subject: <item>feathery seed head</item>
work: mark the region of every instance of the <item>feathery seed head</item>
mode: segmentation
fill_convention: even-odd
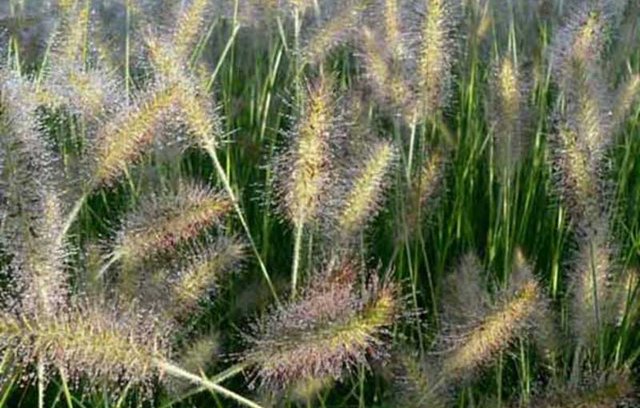
[[[352,237],[359,232],[362,228],[378,211],[382,198],[387,176],[394,163],[396,154],[395,149],[390,142],[382,141],[373,146],[359,172],[348,182],[349,186],[338,217],[336,226],[338,234],[344,237]]]
[[[629,374],[626,370],[620,370],[606,373],[594,376],[581,384],[577,390],[573,387],[567,387],[548,392],[544,397],[532,402],[532,406],[544,408],[604,408],[627,407],[635,406],[638,402],[637,393],[631,380]]]
[[[121,110],[112,121],[106,124],[98,134],[93,181],[94,185],[111,185],[127,166],[138,160],[148,146],[156,139],[157,128],[163,117],[173,108],[175,101],[175,92],[173,88],[159,90],[148,95],[133,107],[127,107]]]
[[[315,378],[329,378],[340,379],[358,363],[367,363],[368,358],[380,358],[384,349],[382,336],[385,327],[393,324],[399,309],[395,287],[389,283],[378,283],[375,278],[361,290],[356,289],[352,272],[339,274],[347,279],[331,279],[327,282],[311,284],[297,301],[274,311],[255,326],[255,336],[249,339],[252,346],[245,356],[245,360],[257,365],[256,374],[261,386],[275,391]]]
[[[361,49],[367,70],[368,77],[373,82],[374,88],[381,101],[390,103],[394,108],[399,109],[406,118],[410,119],[412,114],[413,95],[405,79],[397,67],[393,60],[394,56],[389,54],[386,44],[381,44],[381,40],[375,36],[377,34],[365,25],[360,31],[361,45]]]
[[[615,98],[616,103],[614,108],[612,120],[614,129],[618,128],[623,124],[627,117],[636,107],[636,105],[640,96],[640,74],[634,74],[631,78],[620,87]]]
[[[588,150],[580,141],[576,132],[568,126],[562,125],[557,129],[552,141],[554,148],[552,152],[554,161],[558,186],[562,197],[576,221],[586,220],[599,213],[599,204],[596,198],[600,196],[600,189],[598,175],[598,164],[591,162]]]
[[[495,354],[509,346],[512,342],[524,333],[535,321],[535,317],[540,305],[540,291],[537,283],[532,279],[522,285],[512,297],[503,300],[491,311],[472,329],[465,335],[459,341],[444,358],[442,365],[442,377],[448,381],[467,378],[475,371],[481,368],[491,361]]]
[[[35,234],[31,240],[24,242],[22,251],[16,254],[12,262],[18,274],[17,278],[22,292],[21,300],[23,312],[33,316],[45,317],[54,315],[65,307],[68,293],[67,278],[64,269],[64,260],[67,254],[63,243],[58,239],[62,226],[62,215],[59,201],[55,194],[49,191],[43,191],[41,207],[42,213],[40,219],[32,220],[31,229]]]
[[[17,341],[13,346],[24,365],[39,361],[47,367],[51,366],[64,369],[66,373],[74,379],[86,378],[92,382],[104,382],[109,385],[132,383],[143,388],[151,386],[160,373],[155,368],[154,357],[167,358],[169,352],[162,333],[158,333],[148,316],[143,316],[139,314],[110,311],[106,305],[97,305],[79,304],[74,306],[66,313],[51,316],[44,319],[35,319],[11,317],[8,324],[4,324],[0,329],[8,331]]]
[[[332,88],[332,82],[323,78],[317,83],[309,87],[303,106],[294,131],[291,137],[290,147],[277,159],[277,165],[280,175],[279,179],[283,182],[281,192],[284,210],[290,220],[294,225],[299,226],[316,219],[321,208],[321,199],[328,186],[331,166],[331,149],[332,139],[336,137],[335,116]]]
[[[421,222],[423,219],[423,214],[433,207],[439,193],[442,189],[446,163],[442,152],[434,151],[422,165],[418,173],[409,187],[408,198],[408,207],[403,224],[406,224],[404,240],[410,238],[415,232],[421,228]]]
[[[528,97],[526,84],[520,69],[510,56],[502,58],[494,69],[493,75],[490,85],[491,101],[489,105],[490,111],[490,121],[494,135],[493,140],[498,168],[506,168],[510,175],[521,159],[525,145],[524,135],[525,119],[527,112],[527,102]]]
[[[330,16],[313,34],[307,41],[301,52],[302,54],[303,65],[322,63],[330,52],[343,43],[351,39],[354,29],[356,29],[364,12],[367,8],[371,0],[349,0],[344,3],[337,13]]]
[[[192,0],[190,5],[182,12],[178,18],[175,31],[173,35],[173,44],[176,54],[181,61],[187,61],[192,48],[195,43],[205,21],[205,17],[209,4],[209,0]]]
[[[452,84],[452,69],[454,62],[456,47],[455,37],[457,13],[455,2],[451,0],[427,0],[425,17],[422,25],[420,39],[420,48],[418,60],[418,87],[420,94],[421,113],[430,118],[446,105]]]
[[[176,98],[179,105],[182,118],[188,129],[192,132],[197,144],[206,151],[213,152],[223,140],[223,125],[217,108],[211,96],[203,93],[190,83],[185,83],[176,91]]]
[[[401,57],[404,53],[404,45],[402,39],[403,34],[400,25],[400,18],[401,20],[399,0],[384,0],[384,17],[385,37],[390,45],[390,47],[396,57]]]
[[[138,210],[129,216],[119,235],[115,253],[134,261],[148,259],[154,255],[165,252],[197,236],[205,229],[220,222],[231,209],[231,203],[221,194],[208,187],[192,184],[182,184],[176,191],[154,196],[143,202]]]
[[[3,160],[0,169],[0,190],[3,203],[0,213],[2,220],[1,240],[4,249],[13,256],[10,267],[15,270],[18,285],[25,295],[24,306],[32,314],[50,314],[65,302],[66,288],[63,261],[66,251],[58,236],[62,223],[61,204],[56,192],[58,174],[53,155],[39,133],[39,122],[36,117],[37,97],[31,84],[14,73],[1,72],[0,94],[2,126],[5,132],[0,140],[0,156]]]
[[[422,359],[415,353],[409,353],[400,351],[392,363],[394,371],[394,375],[398,390],[396,391],[399,401],[399,406],[415,408],[421,407],[438,408],[444,408],[445,401],[440,392],[434,374],[435,370],[426,359]]]
[[[245,248],[242,243],[234,239],[220,240],[213,244],[194,253],[187,266],[181,269],[175,277],[170,277],[171,286],[170,305],[166,308],[175,319],[191,313],[197,308],[199,302],[212,291],[223,274],[234,269],[245,255]]]
[[[606,13],[601,5],[589,4],[585,2],[582,6],[574,9],[568,20],[556,35],[552,50],[553,67],[556,74],[556,79],[561,85],[566,82],[570,82],[577,74],[586,78],[598,72],[604,50],[606,30],[609,22]]]
[[[197,74],[187,69],[187,62],[180,60],[175,50],[153,35],[149,35],[146,42],[154,69],[157,83],[169,83],[174,89],[173,96],[182,116],[182,120],[193,134],[198,144],[207,151],[214,151],[222,137],[222,122],[212,97],[205,92],[201,81]]]
[[[463,256],[457,265],[455,271],[445,279],[443,291],[443,300],[442,304],[443,320],[446,324],[457,325],[464,325],[477,320],[486,314],[490,304],[489,296],[482,280],[482,264],[476,253],[470,252]],[[464,281],[464,285],[459,283]]]
[[[90,20],[90,6],[88,1],[79,1],[72,5],[62,8],[63,13],[62,15],[61,28],[58,34],[59,39],[57,47],[55,47],[52,53],[52,64],[55,66],[62,66],[69,70],[75,67],[81,67],[83,64],[83,56],[87,43],[88,31]]]
[[[615,324],[617,307],[616,291],[612,284],[613,260],[614,250],[611,244],[608,223],[604,218],[596,221],[581,243],[572,273],[573,309],[573,328],[578,338],[578,342],[584,345],[591,343],[602,328],[608,325]]]

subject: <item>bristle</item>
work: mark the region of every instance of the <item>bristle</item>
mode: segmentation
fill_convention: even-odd
[[[443,320],[446,324],[455,325],[466,325],[479,319],[485,316],[490,304],[489,294],[483,284],[482,277],[482,265],[480,260],[477,255],[471,252],[463,256],[459,262],[453,274],[445,279],[442,298]],[[461,286],[459,282],[466,282]]]
[[[77,382],[80,378],[104,382],[116,387],[129,381],[142,387],[151,386],[160,373],[155,368],[154,358],[167,358],[168,352],[162,334],[154,331],[152,324],[142,316],[137,317],[125,313],[107,312],[106,307],[86,306],[77,305],[67,314],[55,315],[45,319],[12,319],[9,328],[11,333],[18,331],[19,342],[15,347],[21,362],[27,365],[37,360],[48,366],[61,368]]]
[[[219,115],[212,97],[201,93],[192,85],[188,83],[183,83],[183,86],[179,87],[176,93],[176,97],[181,110],[181,114],[185,123],[195,138],[197,144],[204,150],[208,152],[214,151],[223,140],[222,120]]]
[[[407,353],[401,351],[397,358],[395,373],[396,382],[398,389],[396,390],[398,405],[409,408],[445,408],[445,400],[442,396],[437,384],[434,368],[426,361],[422,359],[418,356]]]
[[[97,142],[93,182],[95,186],[112,184],[119,175],[130,165],[137,161],[147,148],[157,137],[157,128],[160,121],[173,107],[175,100],[174,89],[170,88],[160,90],[144,97],[141,102],[132,107],[123,108],[119,114],[104,126],[97,137]]]
[[[257,365],[256,374],[261,386],[273,390],[283,389],[303,380],[328,377],[339,379],[357,364],[367,363],[368,359],[380,357],[383,349],[383,341],[380,336],[385,328],[393,323],[398,312],[398,305],[394,287],[389,284],[372,283],[360,294],[350,282],[335,281],[330,285],[323,285],[308,288],[299,300],[273,312],[256,326],[255,338],[250,339],[252,345],[245,357],[246,361]]]
[[[321,208],[321,199],[327,188],[329,181],[331,165],[331,148],[332,138],[336,137],[335,131],[332,82],[323,78],[317,84],[309,87],[300,116],[291,137],[290,147],[279,157],[277,164],[282,182],[281,191],[284,210],[291,223],[299,227],[316,219]]]
[[[370,152],[361,169],[350,182],[350,187],[342,204],[342,208],[338,218],[336,227],[339,234],[345,237],[350,237],[357,233],[376,214],[381,201],[387,175],[394,162],[395,156],[395,150],[390,142],[379,142]]]
[[[535,281],[529,281],[520,288],[514,296],[500,304],[491,312],[474,328],[464,336],[458,345],[453,347],[443,360],[442,367],[442,377],[449,380],[456,380],[465,379],[490,362],[496,354],[507,347],[516,339],[529,329],[539,306],[539,287]]]
[[[191,372],[198,372],[202,371],[215,362],[216,356],[220,350],[220,340],[218,334],[211,334],[202,336],[191,342],[187,350],[183,351],[180,361],[181,362],[180,366]]]
[[[418,86],[423,114],[427,117],[433,116],[446,105],[452,85],[452,69],[455,52],[455,41],[453,40],[455,32],[455,7],[453,2],[449,0],[428,0],[426,14],[422,25],[421,46],[418,62]]]
[[[391,103],[393,108],[399,109],[404,116],[409,119],[412,114],[413,96],[409,87],[400,73],[393,69],[394,65],[390,55],[386,55],[386,48],[380,45],[375,33],[365,25],[361,30],[361,51],[366,64],[368,76],[374,85],[374,89],[382,101]]]
[[[119,235],[117,244],[114,252],[122,257],[127,261],[137,262],[152,257],[156,254],[163,253],[190,239],[197,237],[203,230],[220,222],[231,209],[231,204],[223,195],[209,188],[195,184],[183,184],[176,191],[149,198],[143,202],[138,210],[129,216]]]
[[[429,155],[428,159],[422,164],[417,175],[412,182],[408,194],[408,207],[406,211],[406,217],[403,223],[406,224],[406,238],[410,238],[415,232],[420,230],[421,226],[421,221],[426,217],[424,214],[433,207],[443,186],[444,173],[446,164],[442,153],[436,151]]]
[[[63,13],[61,25],[58,36],[58,46],[54,48],[52,53],[53,65],[57,67],[64,67],[68,69],[80,67],[84,64],[84,53],[86,49],[90,17],[90,6],[86,0],[76,2],[68,7],[63,7]]]
[[[591,74],[598,72],[604,48],[605,32],[608,21],[603,9],[595,3],[584,2],[582,6],[574,9],[556,37],[552,49],[554,68],[561,85],[567,81],[571,81],[572,77],[577,73],[586,78],[590,78]]]
[[[0,141],[0,155],[3,159],[1,171],[0,188],[2,195],[2,245],[13,257],[9,263],[16,270],[18,283],[25,296],[24,303],[30,314],[47,315],[54,312],[63,304],[67,293],[63,262],[65,254],[64,244],[58,236],[62,223],[62,206],[57,190],[58,173],[52,153],[41,137],[38,129],[39,124],[36,118],[37,98],[31,84],[11,73],[3,73],[1,93],[3,111],[2,119],[5,132]]]
[[[524,122],[527,104],[527,98],[525,82],[518,66],[514,62],[511,57],[503,57],[495,68],[490,86],[492,98],[490,107],[491,111],[491,124],[494,136],[494,148],[497,168],[507,169],[510,175],[522,158],[525,145]]]
[[[370,0],[351,0],[345,2],[341,9],[324,23],[314,34],[308,41],[301,52],[304,64],[317,64],[323,62],[329,53],[341,44],[351,37],[353,29],[357,27],[357,24],[363,12],[367,7]]]
[[[576,390],[569,387],[547,393],[551,394],[533,401],[528,406],[532,407],[551,408],[605,408],[628,407],[637,406],[638,400],[634,386],[628,374],[623,371],[609,373],[605,375],[601,373],[600,378],[594,378],[587,381]]]
[[[210,0],[193,0],[189,6],[181,14],[178,19],[173,37],[173,43],[176,55],[180,58],[180,61],[187,61],[191,51],[204,22],[204,17]]]
[[[194,254],[187,267],[182,268],[175,278],[169,278],[174,282],[170,285],[171,289],[170,304],[165,308],[174,319],[188,314],[192,314],[198,303],[212,291],[222,275],[234,268],[244,256],[245,248],[241,243],[233,240],[225,241],[224,240]]]
[[[599,205],[598,198],[601,192],[598,177],[598,165],[589,161],[589,153],[585,146],[581,144],[575,131],[564,125],[560,125],[551,141],[554,145],[553,155],[555,167],[558,172],[556,176],[561,196],[578,225],[599,213]]]
[[[616,101],[612,120],[615,129],[619,128],[624,123],[628,116],[635,109],[640,96],[640,74],[635,74],[623,84],[621,86],[617,93],[615,100]]]
[[[312,401],[317,398],[320,393],[328,389],[332,388],[335,382],[334,378],[328,377],[315,377],[297,382],[289,388],[288,393],[294,401],[305,402]]]
[[[402,31],[400,25],[401,18],[400,13],[399,0],[384,0],[384,16],[385,38],[395,57],[400,58],[404,53],[404,45],[402,39]]]
[[[614,255],[610,240],[608,222],[601,219],[594,222],[593,227],[582,240],[572,272],[573,311],[573,328],[579,342],[583,345],[591,344],[602,328],[615,323],[616,315],[616,307],[611,279],[613,267],[612,260]]]

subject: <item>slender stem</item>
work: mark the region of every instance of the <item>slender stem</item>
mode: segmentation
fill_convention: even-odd
[[[101,278],[111,266],[119,260],[120,260],[122,256],[122,252],[118,252],[113,254],[112,255],[108,261],[102,266],[98,273],[98,278]]]
[[[65,221],[60,231],[57,239],[58,244],[62,244],[62,242],[67,234],[69,230],[75,221],[81,209],[85,203],[87,199],[89,194],[84,191],[80,198],[77,200],[67,216]]]
[[[304,227],[304,222],[297,222],[295,227],[294,248],[292,268],[291,293],[291,297],[295,298],[299,272],[299,267],[301,247],[302,238]]]
[[[410,135],[410,140],[408,158],[406,172],[406,176],[409,183],[411,180],[411,172],[413,161],[414,152],[415,146],[415,142],[417,122],[417,116],[414,111],[410,127],[411,130]]]
[[[212,160],[218,176],[233,205],[238,218],[246,234],[253,252],[257,260],[264,277],[275,300],[279,303],[279,299],[276,292],[268,272],[253,238],[250,230],[238,200],[231,186],[225,171],[219,160],[215,147],[207,145],[206,150]]]
[[[125,46],[125,89],[127,105],[129,103],[130,93],[131,78],[130,65],[130,36],[131,14],[131,7],[130,0],[126,0],[126,8],[125,23],[126,27]]]
[[[224,60],[226,59],[226,56],[230,50],[234,42],[236,36],[240,28],[240,25],[236,25],[233,29],[231,36],[227,42],[215,68],[208,81],[205,88],[207,94],[212,88],[216,78]]]
[[[45,382],[44,375],[44,365],[43,361],[39,358],[37,365],[37,370],[38,392],[38,408],[44,408],[44,393],[45,389],[44,380]]]
[[[177,366],[176,366],[165,360],[156,359],[155,362],[156,366],[163,371],[175,377],[182,378],[196,384],[200,385],[220,394],[236,401],[245,406],[253,408],[262,408],[261,406],[250,400],[218,384],[207,379],[193,374]]]
[[[59,372],[61,377],[62,383],[62,387],[66,402],[68,408],[73,408],[73,404],[71,394],[69,390],[67,378],[65,369],[63,367],[59,367]]]
[[[237,364],[231,367],[210,378],[209,377],[209,382],[216,383],[220,383],[242,372],[248,368],[250,364],[246,361]],[[193,389],[186,393],[182,394],[176,398],[161,406],[163,408],[171,407],[175,404],[192,396],[201,392],[207,388],[204,386],[200,386]]]

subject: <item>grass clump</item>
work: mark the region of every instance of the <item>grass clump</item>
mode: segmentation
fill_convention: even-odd
[[[0,217],[0,407],[244,406],[405,407],[604,407],[637,406],[639,340],[638,253],[640,189],[638,123],[640,85],[639,16],[637,2],[620,0],[516,2],[435,0],[263,1],[258,0],[102,1],[9,0],[0,6]]]

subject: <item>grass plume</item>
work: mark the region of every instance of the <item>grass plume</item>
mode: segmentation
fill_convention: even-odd
[[[490,85],[491,93],[490,112],[490,121],[493,133],[493,142],[497,168],[505,168],[510,175],[521,159],[526,145],[525,136],[525,120],[527,112],[528,96],[524,77],[519,66],[514,62],[512,57],[506,55],[496,64]]]
[[[451,91],[452,81],[452,68],[454,60],[455,52],[456,11],[455,2],[447,0],[429,0],[426,5],[427,9],[421,29],[421,38],[418,65],[419,110],[427,117],[433,117],[445,104]]]
[[[231,209],[231,205],[225,197],[208,187],[204,187],[196,184],[182,184],[176,192],[152,197],[146,202],[142,203],[139,210],[129,216],[119,235],[115,253],[125,259],[132,260],[139,260],[151,257],[155,254],[171,250],[181,243],[194,238],[206,228],[221,222]]]
[[[373,146],[359,171],[349,183],[350,185],[346,193],[337,221],[336,227],[340,234],[346,237],[350,237],[357,233],[371,218],[378,210],[381,201],[387,175],[394,163],[395,153],[393,145],[388,142],[380,142]]]
[[[329,377],[340,379],[357,364],[366,363],[369,358],[379,357],[383,351],[383,330],[395,321],[399,308],[394,287],[388,283],[379,283],[375,278],[360,292],[356,286],[354,270],[337,270],[339,279],[323,276],[306,288],[300,299],[273,311],[256,325],[255,333],[248,338],[252,346],[244,357],[246,361],[256,365],[256,375],[260,385],[273,390],[282,389],[302,380]],[[340,268],[353,268],[347,265]]]

